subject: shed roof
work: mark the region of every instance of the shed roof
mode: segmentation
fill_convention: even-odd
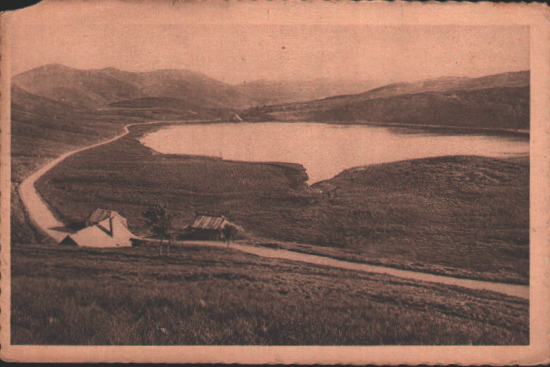
[[[215,230],[219,230],[223,229],[228,222],[226,218],[221,216],[197,215],[194,220],[190,227],[190,228],[195,229]]]

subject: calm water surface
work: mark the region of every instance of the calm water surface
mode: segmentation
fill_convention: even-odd
[[[412,132],[390,128],[359,125],[335,125],[319,123],[239,123],[235,124],[213,124],[170,126],[148,134],[140,140],[144,145],[161,153],[212,156],[230,160],[258,162],[285,162],[298,163],[306,167],[310,184],[333,177],[345,169],[358,166],[419,158],[449,155],[477,155],[493,157],[505,157],[529,154],[529,141],[525,138],[506,137],[486,135],[456,135]]]

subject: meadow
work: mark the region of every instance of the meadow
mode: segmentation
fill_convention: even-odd
[[[184,113],[167,109],[146,110],[116,109],[92,110],[84,108],[79,108],[60,102],[30,94],[13,85],[11,93],[12,104],[11,109],[11,176],[12,184],[11,227],[12,243],[31,243],[43,240],[42,235],[34,230],[29,224],[24,209],[17,192],[17,185],[26,177],[42,165],[68,151],[96,143],[116,135],[122,131],[124,125],[134,122],[141,122],[153,120],[180,120],[190,118]]]
[[[229,249],[206,248],[192,245],[172,248],[170,256],[159,256],[155,246],[103,250],[53,247],[41,245],[28,245],[12,247],[12,344],[96,345],[191,345],[204,344],[240,345],[368,345],[397,344],[478,345],[529,344],[528,301],[489,292],[482,292],[385,276],[257,257]]]
[[[529,301],[500,294],[287,261],[262,258],[228,249],[207,248],[191,244],[173,247],[170,256],[159,256],[155,245],[103,250],[54,246],[32,229],[17,194],[17,185],[41,164],[67,151],[114,136],[126,123],[159,120],[209,119],[219,117],[216,111],[188,109],[184,102],[167,98],[130,100],[96,108],[70,105],[65,102],[33,95],[16,86],[12,87],[11,334],[12,344],[71,345],[392,345],[525,345],[529,343]],[[197,212],[224,215],[246,230],[246,244],[284,248],[347,260],[461,277],[524,284],[529,283],[529,158],[494,159],[471,156],[430,158],[349,169],[331,179],[309,186],[304,168],[296,164],[235,162],[203,157],[157,154],[137,141],[153,127],[133,127],[129,135],[113,143],[70,157],[38,181],[38,190],[59,218],[76,229],[90,212],[99,207],[117,210],[129,220],[131,230],[140,235],[149,235],[142,213],[157,202],[165,203],[173,217],[176,232],[186,227]],[[506,106],[520,103],[519,109],[498,112],[504,119],[473,113],[484,122],[528,121],[522,91],[520,101],[498,92],[496,98],[506,97]],[[418,104],[408,97],[398,97],[389,102],[413,106],[407,113],[414,113]],[[375,110],[402,111],[375,100]],[[493,94],[476,96],[470,110],[482,108],[477,97],[494,98]],[[461,108],[454,106],[449,117],[460,119]],[[413,98],[431,103],[432,96],[419,95]],[[320,117],[333,121],[333,110]],[[365,111],[350,108],[351,116]],[[68,92],[67,97],[77,97],[81,94]]]
[[[116,142],[72,157],[45,175],[38,183],[38,190],[64,222],[77,226],[96,207],[114,208],[128,218],[132,230],[139,234],[148,234],[141,214],[146,208],[160,201],[165,203],[176,219],[174,225],[177,231],[190,222],[196,212],[224,215],[243,227],[255,243],[290,247],[304,252],[317,253],[344,259],[469,278],[528,284],[529,264],[529,157],[498,159],[470,156],[457,156],[422,159],[361,167],[345,171],[331,179],[308,187],[306,173],[301,165],[282,163],[257,163],[235,162],[203,157],[159,154],[141,145],[137,139],[149,131],[151,127],[132,128],[131,134]]]
[[[17,186],[22,180],[48,161],[53,159],[65,152],[86,145],[95,143],[115,135],[122,131],[123,124],[134,121],[143,121],[142,117],[130,115],[106,113],[100,113],[84,110],[77,110],[65,105],[47,100],[35,101],[18,89],[14,89],[12,93],[11,156],[11,178],[12,182],[11,193],[12,198],[11,209],[11,229],[12,243],[31,243],[42,239],[41,234],[37,233],[29,224],[24,209],[17,192]]]

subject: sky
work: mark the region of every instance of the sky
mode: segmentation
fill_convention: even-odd
[[[478,76],[503,72],[529,69],[529,29],[523,26],[417,25],[382,24],[371,17],[364,21],[352,16],[353,10],[346,16],[322,6],[307,14],[280,4],[269,8],[224,2],[185,3],[171,7],[170,3],[137,1],[53,1],[14,13],[10,20],[12,72],[16,74],[49,63],[58,63],[81,69],[112,67],[130,71],[143,71],[159,69],[186,69],[202,73],[219,80],[233,84],[260,79],[281,80],[299,80],[321,78],[404,81],[446,76]]]

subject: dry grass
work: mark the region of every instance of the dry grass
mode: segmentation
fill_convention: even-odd
[[[12,261],[12,342],[16,344],[80,344],[170,345],[223,344],[296,345],[459,344],[528,344],[528,305],[526,301],[496,294],[404,280],[387,276],[362,273],[266,259],[229,250],[193,247],[177,248],[169,258],[162,258],[155,247],[109,250],[91,250],[29,246],[14,247]]]
[[[18,196],[16,188],[19,183],[32,172],[45,163],[68,151],[104,140],[121,132],[125,124],[153,120],[168,120],[181,119],[185,117],[180,114],[169,113],[161,111],[147,110],[134,111],[130,110],[113,110],[95,111],[74,108],[68,105],[25,93],[16,87],[12,92],[11,121],[12,143],[11,147],[12,167],[12,239],[17,243],[26,243],[38,241],[40,235],[36,233],[29,225]]]
[[[159,200],[163,201],[178,219],[175,226],[182,229],[197,212],[222,213],[258,238],[315,245],[318,251],[337,257],[465,277],[527,284],[529,271],[529,174],[528,159],[503,160],[478,157],[443,157],[385,164],[347,171],[310,189],[306,184],[304,171],[299,165],[233,162],[197,157],[154,154],[135,139],[151,128],[134,129],[132,135],[115,143],[75,156],[46,175],[38,185],[42,195],[66,222],[77,222],[98,206],[116,209],[128,218],[133,230],[139,233],[145,233],[142,211]]]
[[[12,107],[13,124],[12,281],[12,342],[16,344],[255,344],[278,345],[307,344],[340,345],[399,344],[528,344],[528,302],[491,293],[396,279],[388,277],[265,259],[229,251],[198,248],[179,249],[169,258],[158,258],[156,248],[136,248],[124,250],[92,250],[52,248],[33,244],[37,237],[27,222],[15,189],[18,183],[41,164],[67,150],[114,135],[125,123],[154,118],[173,118],[152,113],[72,111],[63,106],[41,102],[34,105],[25,101]],[[73,157],[43,179],[38,189],[65,221],[76,223],[98,206],[116,209],[128,217],[135,232],[144,232],[141,212],[160,198],[180,220],[176,224],[181,227],[191,219],[194,211],[223,213],[255,236],[279,240],[276,244],[336,257],[487,279],[528,283],[528,162],[464,157],[414,161],[347,172],[319,186],[337,195],[322,194],[306,186],[303,168],[296,165],[238,163],[194,157],[156,155],[133,140],[149,129],[142,128],[119,142]]]

